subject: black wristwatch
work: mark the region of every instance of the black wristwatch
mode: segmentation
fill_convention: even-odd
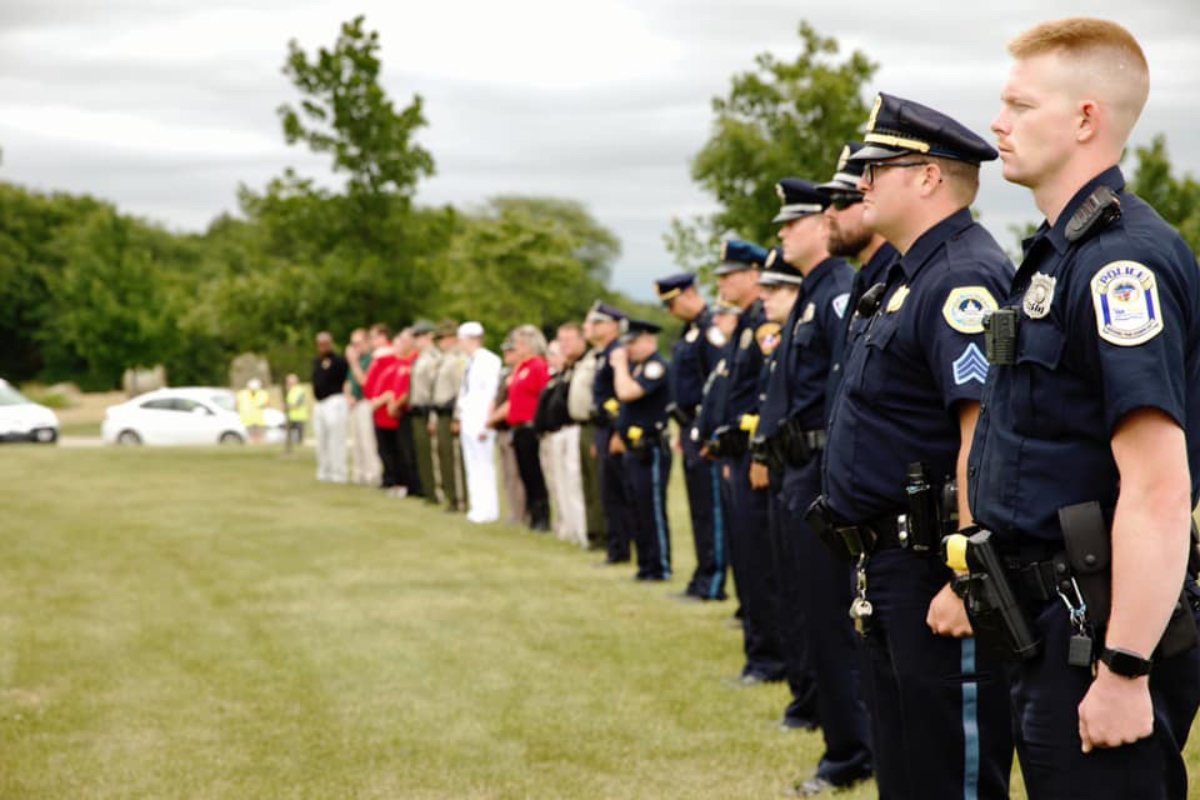
[[[1148,675],[1152,667],[1152,660],[1144,658],[1134,652],[1118,648],[1106,648],[1101,651],[1100,660],[1115,674],[1127,678],[1135,678]]]

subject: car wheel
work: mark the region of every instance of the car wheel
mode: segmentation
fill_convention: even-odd
[[[55,444],[58,438],[58,430],[51,428],[44,428],[34,431],[34,438],[36,442],[44,444]]]
[[[219,443],[223,445],[239,445],[244,444],[244,439],[239,433],[228,431],[220,435]]]
[[[142,440],[139,434],[132,430],[123,430],[117,437],[116,441],[118,445],[133,446],[142,444]]]

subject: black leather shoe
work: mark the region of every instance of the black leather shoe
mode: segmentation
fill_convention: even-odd
[[[793,730],[814,731],[819,728],[819,723],[815,720],[803,717],[794,717],[785,715],[781,720],[780,727],[785,730]]]

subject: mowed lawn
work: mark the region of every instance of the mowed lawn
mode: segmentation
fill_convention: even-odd
[[[599,556],[505,524],[479,527],[415,501],[386,498],[374,490],[316,484],[309,453],[287,460],[277,451],[247,448],[184,450],[13,447],[0,449],[0,798],[518,798],[729,798],[782,796],[795,776],[810,771],[820,747],[815,733],[784,733],[774,726],[787,700],[783,686],[741,689],[722,683],[740,669],[740,634],[728,624],[733,604],[686,605],[666,596],[681,589],[692,562],[679,480],[673,495],[677,576],[669,586],[636,584],[630,568],[594,568]]]
[[[413,500],[389,499],[372,490],[316,484],[310,452],[286,459],[278,450],[246,448],[184,450],[11,447],[0,449],[0,798],[782,798],[795,777],[809,774],[821,749],[818,734],[781,732],[775,724],[788,698],[782,685],[739,690],[725,682],[740,669],[740,634],[729,625],[732,603],[697,606],[674,601],[691,568],[689,532],[678,471],[671,487],[677,576],[669,586],[636,584],[630,568],[596,569],[597,555],[506,525],[476,526]],[[873,797],[870,784],[839,798]]]

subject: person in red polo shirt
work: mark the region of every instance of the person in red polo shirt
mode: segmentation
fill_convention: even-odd
[[[530,528],[538,532],[548,532],[550,515],[548,494],[540,463],[538,437],[532,426],[540,395],[549,380],[548,364],[543,357],[546,349],[546,339],[534,325],[523,325],[513,330],[510,336],[513,346],[515,364],[509,384],[508,399],[495,410],[492,422],[506,421],[513,432],[513,438],[520,476],[525,489]]]
[[[380,488],[391,491],[397,487],[397,435],[398,421],[390,412],[389,405],[393,400],[395,377],[398,361],[388,327],[383,324],[375,324],[371,330],[371,341],[373,346],[372,359],[363,384],[364,400],[371,404],[376,443],[382,467],[382,477]]]
[[[392,397],[388,404],[388,411],[396,421],[396,457],[395,474],[397,488],[404,487],[404,496],[424,496],[417,469],[416,452],[413,436],[413,418],[410,412],[410,400],[413,366],[420,353],[416,343],[416,337],[420,328],[414,326],[404,329],[394,340],[396,364],[391,387]]]

